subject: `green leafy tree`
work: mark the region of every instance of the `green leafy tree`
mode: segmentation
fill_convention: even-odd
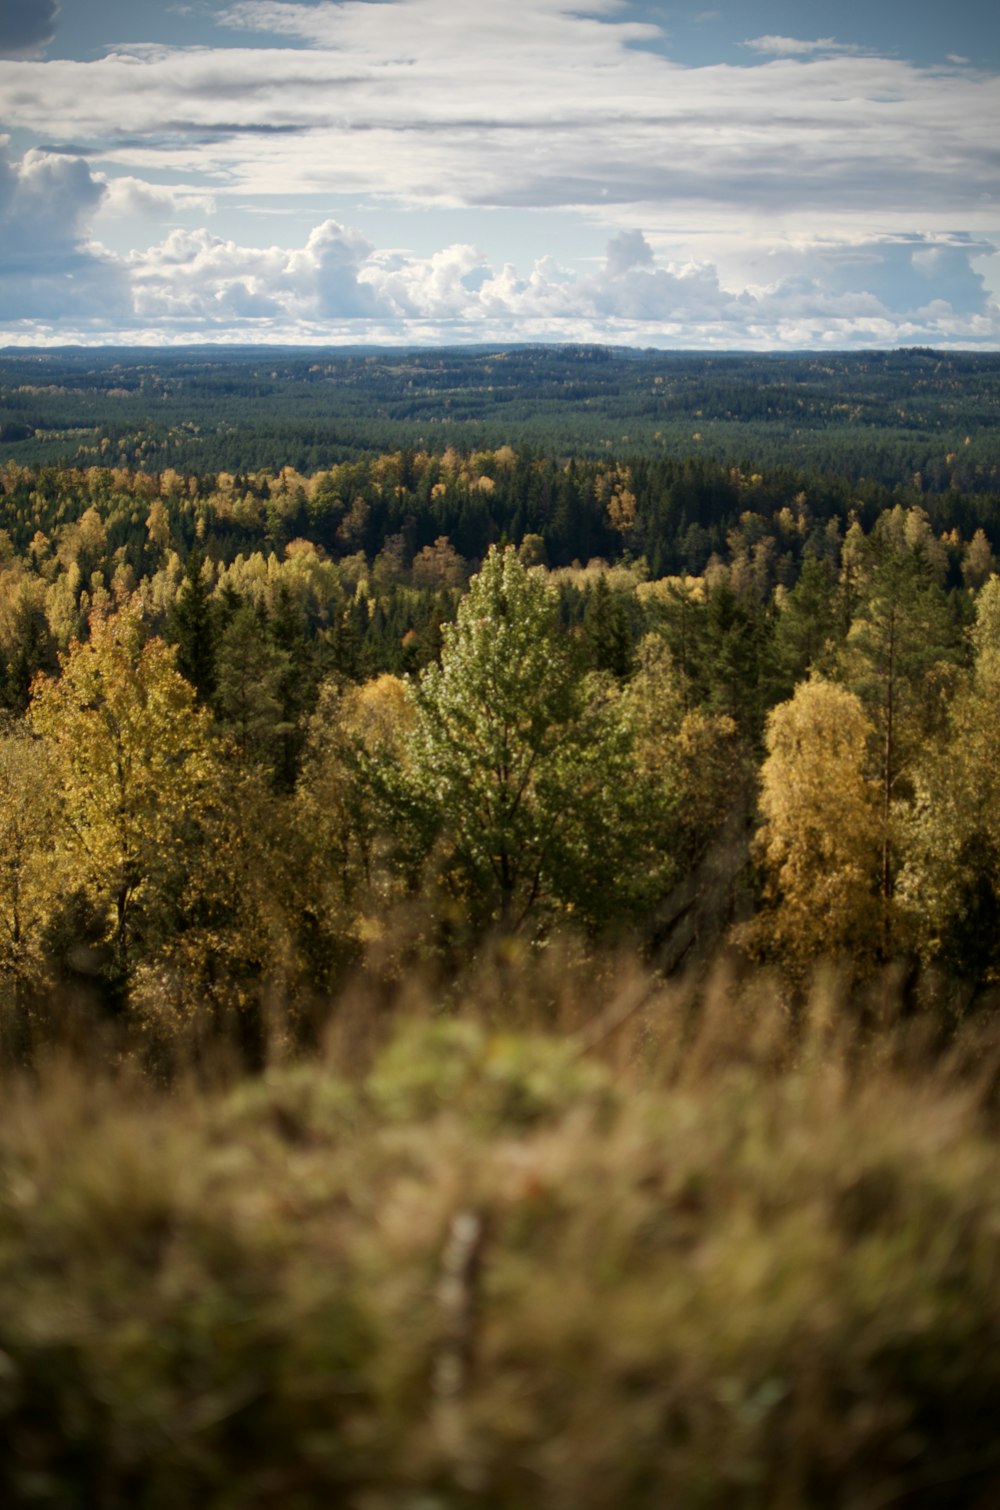
[[[617,700],[601,683],[589,683],[574,660],[572,646],[557,624],[557,597],[540,577],[526,570],[511,547],[491,550],[451,625],[444,626],[441,664],[427,667],[412,688],[416,725],[410,743],[413,778],[437,826],[441,878],[464,901],[475,921],[513,931],[552,909],[575,913],[592,927],[628,907],[642,875],[641,804],[631,760],[631,736]]]
[[[134,953],[135,966],[129,980],[129,1007],[144,1019],[155,1043],[165,1052],[178,1030],[191,1042],[215,1037],[238,1049],[247,1068],[261,1069],[269,1045],[287,1048],[295,1037],[301,1018],[305,964],[297,944],[297,931],[308,902],[308,873],[288,797],[274,792],[262,771],[233,760],[216,760],[208,780],[197,827],[189,825],[183,837],[183,865],[172,876],[164,874],[156,900],[158,916],[170,926],[149,929]]]
[[[650,633],[640,643],[637,653],[637,670],[624,692],[623,701],[633,735],[632,757],[639,783],[660,794],[649,820],[655,816],[661,826],[656,841],[662,853],[661,868],[673,860],[683,869],[695,866],[711,839],[736,807],[746,807],[748,788],[747,772],[734,719],[688,706],[688,689],[664,638]]]
[[[413,792],[407,780],[407,738],[415,719],[404,681],[387,673],[359,686],[333,679],[322,686],[317,709],[310,720],[303,767],[295,795],[295,818],[307,863],[303,916],[316,942],[334,962],[347,934],[361,941],[378,938],[394,906],[414,888],[423,858],[420,825],[415,828],[405,807]]]

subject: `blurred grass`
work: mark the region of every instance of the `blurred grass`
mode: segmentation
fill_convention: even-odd
[[[355,1507],[366,1510],[664,1507],[985,1507],[1000,1503],[1000,1159],[996,1138],[997,1034],[989,1020],[958,1032],[930,1009],[910,1020],[891,977],[860,1000],[831,975],[794,1011],[766,975],[665,987],[622,964],[554,954],[497,960],[449,1001],[410,989],[405,1010],[367,1003],[360,988],[332,1019],[323,1052],[246,1080],[229,1073],[155,1086],[120,1047],[114,1074],[56,1049],[31,1072],[5,1077],[0,1157],[0,1493],[4,1505],[70,1506]],[[530,1025],[532,999],[549,1032]]]

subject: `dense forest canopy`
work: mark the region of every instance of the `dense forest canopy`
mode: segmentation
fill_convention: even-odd
[[[996,489],[1000,465],[996,420],[1000,389],[1000,357],[992,353],[935,352],[929,349],[788,355],[675,353],[595,347],[526,346],[440,350],[217,348],[8,351],[0,353],[0,441],[5,455],[24,463],[112,464],[157,471],[170,467],[200,473],[292,466],[307,473],[373,451],[495,448],[503,444],[565,457],[702,455],[715,461],[830,472],[895,486],[920,474],[918,485],[932,491]]]
[[[279,990],[291,1004],[330,990],[406,915],[412,948],[444,960],[498,928],[538,939],[563,926],[606,938],[629,934],[672,968],[721,943],[776,961],[796,980],[821,956],[849,954],[861,972],[897,957],[932,962],[985,988],[1000,962],[984,928],[999,906],[998,844],[988,823],[998,510],[995,410],[1000,361],[927,352],[762,358],[519,348],[496,352],[295,352],[33,353],[3,357],[4,395],[33,437],[7,442],[0,471],[0,698],[7,711],[8,799],[20,854],[8,965],[27,997],[86,953],[110,1002],[168,1017],[212,995],[258,1020],[261,992]],[[259,465],[260,448],[291,447],[309,415],[315,425],[357,425],[365,440],[323,466]],[[14,813],[38,766],[64,795],[36,813],[34,849]],[[225,446],[241,459],[235,470],[162,464],[174,445],[203,464]],[[599,432],[616,412],[633,431],[607,455]],[[533,425],[554,430],[560,450],[509,441]],[[648,426],[682,417],[686,441],[675,447]],[[97,445],[56,432],[70,418],[94,425]],[[248,880],[235,899],[222,879],[234,865]],[[727,449],[728,425],[761,457]],[[130,440],[107,421],[125,405]],[[578,425],[590,440],[566,454]],[[380,451],[384,433],[410,440]],[[59,443],[71,459],[43,459]]]

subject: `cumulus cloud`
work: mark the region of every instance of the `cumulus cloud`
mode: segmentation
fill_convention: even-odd
[[[216,199],[212,194],[176,186],[154,183],[129,175],[113,177],[97,173],[94,178],[105,187],[101,208],[103,213],[114,217],[160,220],[174,216],[180,212],[194,210],[207,214],[215,213]]]
[[[607,249],[606,264],[607,271],[610,276],[625,274],[634,268],[646,268],[651,267],[654,259],[653,251],[641,230],[633,229],[618,234],[609,241]]]
[[[339,318],[364,316],[375,312],[370,288],[359,280],[359,270],[374,248],[358,231],[328,219],[311,233],[303,250],[292,254],[287,263],[286,275],[289,294],[305,313],[320,318]]]
[[[4,159],[0,168],[0,214],[3,218],[5,235],[0,245],[0,257],[7,259],[27,251],[34,255],[43,247],[64,248],[75,244],[81,227],[103,199],[104,186],[94,178],[84,159],[32,149],[17,163]]]
[[[642,233],[633,229],[611,237],[604,260],[590,272],[576,273],[549,257],[538,258],[525,276],[511,262],[495,267],[480,248],[459,242],[424,256],[379,249],[353,228],[329,220],[316,227],[299,248],[247,247],[208,232],[175,230],[149,250],[133,252],[117,266],[131,289],[131,310],[114,327],[120,338],[322,341],[593,340],[668,346],[779,346],[995,343],[1000,333],[1000,314],[970,262],[993,251],[986,243],[959,238],[935,242],[919,237],[849,245],[817,244],[788,252],[771,284],[727,290],[710,262],[661,262]],[[881,278],[881,295],[872,291],[873,272]],[[12,313],[0,294],[0,310]]]
[[[13,58],[34,56],[54,37],[59,8],[58,0],[4,0],[0,7],[0,57]]]
[[[143,321],[158,320],[197,322],[226,320],[257,321],[266,320],[315,321],[363,318],[377,313],[370,288],[359,281],[358,271],[373,248],[358,232],[328,220],[312,232],[303,248],[290,251],[281,247],[248,248],[203,229],[193,232],[175,230],[158,246],[129,255],[127,264],[132,283],[136,318]]]
[[[30,150],[17,162],[0,149],[0,316],[7,318],[56,318],[66,313],[120,316],[127,305],[118,269],[86,242],[86,227],[106,191],[81,158]]]
[[[496,269],[478,247],[458,242],[426,256],[377,250],[356,231],[328,220],[311,233],[302,249],[248,248],[208,233],[175,230],[155,248],[131,254],[128,262],[134,290],[136,317],[143,321],[277,321],[313,329],[369,321],[404,335],[415,324],[460,325],[463,329],[502,328],[513,338],[526,321],[534,332],[543,326],[552,334],[565,333],[564,327],[605,321],[672,322],[737,319],[746,300],[722,291],[715,269],[706,265],[659,266],[642,233],[630,231],[611,239],[604,262],[595,272],[577,276],[548,256],[537,260],[525,278],[509,262]]]
[[[380,306],[395,316],[440,319],[468,318],[477,308],[484,286],[491,281],[492,272],[483,253],[470,244],[454,244],[423,259],[397,255],[384,262],[375,262],[366,272],[366,280]]]
[[[769,287],[757,290],[762,306],[784,316],[791,311],[819,318],[832,312],[848,315],[876,312],[892,322],[905,321],[934,303],[939,312],[946,306],[955,322],[991,315],[991,299],[983,275],[972,266],[974,260],[995,255],[995,246],[985,240],[963,236],[934,239],[916,235],[843,244],[818,242],[782,256],[780,274]]]
[[[143,251],[135,251],[126,259],[133,295],[135,316],[140,320],[183,321],[192,325],[236,313],[242,318],[266,318],[281,314],[280,306],[269,291],[282,264],[281,251],[243,248],[202,228],[193,232],[174,229],[160,244]]]

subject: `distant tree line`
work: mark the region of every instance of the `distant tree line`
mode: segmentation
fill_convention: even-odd
[[[306,474],[378,452],[494,449],[507,443],[539,455],[582,458],[699,456],[713,461],[838,474],[855,482],[867,478],[889,487],[914,480],[925,493],[988,491],[1000,487],[1000,445],[996,421],[1000,399],[1000,362],[994,352],[937,352],[923,348],[889,352],[775,354],[671,353],[590,347],[525,347],[420,351],[291,349],[63,350],[0,353],[0,447],[26,466],[50,462],[206,473],[273,470],[289,464]]]

